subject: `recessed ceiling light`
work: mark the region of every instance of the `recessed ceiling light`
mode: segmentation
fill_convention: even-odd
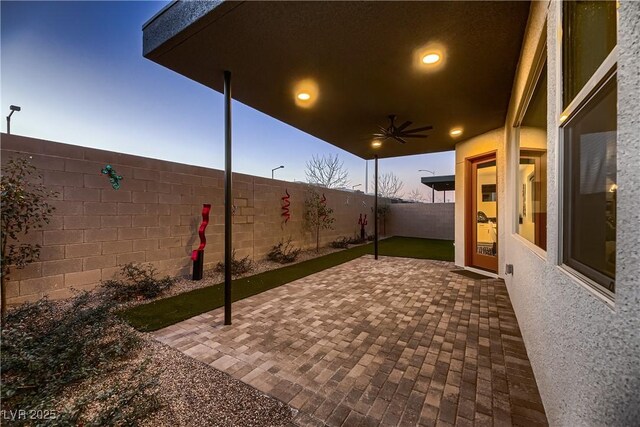
[[[372,147],[374,148],[378,148],[382,146],[382,141],[378,140],[373,140],[371,144]]]
[[[422,62],[425,64],[434,64],[440,61],[441,57],[440,54],[436,53],[429,53],[422,57]]]
[[[450,131],[450,135],[454,137],[460,136],[463,132],[464,131],[460,128],[455,128]]]
[[[305,92],[302,92],[297,94],[297,98],[302,101],[307,101],[311,99],[311,95],[309,93]]]

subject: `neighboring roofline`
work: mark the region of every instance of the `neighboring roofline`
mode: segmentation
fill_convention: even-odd
[[[425,184],[430,183],[452,182],[455,182],[455,175],[443,175],[441,176],[435,176],[421,177],[421,182]]]
[[[439,184],[447,186],[451,185],[454,187],[450,190],[445,191],[450,191],[455,189],[455,175],[442,175],[444,176],[421,177],[421,183],[431,188],[435,188]],[[441,190],[436,190],[439,191]]]

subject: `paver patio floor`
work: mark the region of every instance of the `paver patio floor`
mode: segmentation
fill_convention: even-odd
[[[359,426],[396,425],[547,425],[546,419],[534,377],[504,282],[497,279],[474,279],[455,272],[451,262],[383,257],[376,261],[370,256],[365,256],[235,303],[232,326],[222,326],[223,309],[217,309],[155,332],[156,338],[285,402],[298,411],[293,421],[297,425]]]

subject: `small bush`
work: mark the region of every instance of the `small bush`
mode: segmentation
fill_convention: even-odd
[[[374,241],[375,239],[375,235],[371,235],[367,236],[367,241]]]
[[[128,263],[121,268],[121,274],[122,278],[109,280],[102,282],[102,288],[117,301],[129,301],[133,299],[150,299],[158,296],[173,286],[175,279],[168,276],[159,279],[155,278],[156,271],[154,267],[149,264],[145,265],[137,265],[133,263]]]
[[[267,259],[278,263],[285,264],[293,262],[296,260],[301,251],[301,249],[294,247],[291,242],[289,238],[286,242],[282,241],[272,247],[271,251],[267,255]]]
[[[254,266],[248,255],[243,258],[239,259],[236,258],[236,253],[235,248],[232,252],[231,272],[233,276],[244,274],[249,272],[253,270]],[[218,262],[216,266],[215,271],[223,274],[225,270],[225,266],[224,262]]]
[[[362,239],[359,235],[353,235],[355,236],[349,239],[348,238],[348,243],[354,245],[362,244],[366,242],[366,239]]]
[[[345,237],[332,241],[329,246],[336,249],[345,249],[349,247],[350,239]]]
[[[40,411],[44,412],[56,410],[55,417],[45,420],[38,420],[38,425],[112,425],[123,424],[130,417],[139,419],[145,417],[157,406],[151,405],[155,400],[150,377],[141,371],[135,377],[127,381],[115,380],[105,386],[103,376],[115,374],[123,361],[136,353],[141,340],[112,313],[115,302],[99,293],[83,292],[68,300],[52,302],[45,298],[37,302],[26,304],[8,313],[7,325],[2,331],[2,389],[0,394],[3,412],[13,410]],[[116,390],[118,395],[109,399],[100,396],[109,395]],[[20,420],[18,424],[31,425],[32,420]]]

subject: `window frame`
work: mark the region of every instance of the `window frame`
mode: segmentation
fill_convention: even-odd
[[[565,206],[565,193],[567,186],[565,175],[566,171],[567,154],[565,148],[565,127],[571,123],[576,116],[605,86],[612,79],[617,79],[618,43],[611,51],[578,93],[564,109],[564,71],[563,40],[564,24],[563,15],[565,1],[559,1],[556,6],[557,28],[558,40],[557,38],[555,65],[556,81],[556,92],[555,96],[556,110],[560,112],[556,117],[557,139],[556,175],[558,211],[557,220],[558,232],[557,239],[557,266],[598,298],[613,307],[615,300],[615,293],[584,273],[565,262],[565,224],[568,212]],[[580,263],[596,277],[605,276],[590,267]],[[615,277],[612,282],[616,283]]]
[[[545,66],[548,64],[547,29],[548,23],[545,15],[545,22],[537,43],[530,71],[512,124],[513,136],[512,145],[514,154],[510,165],[513,173],[513,182],[517,183],[517,174],[519,169],[520,157],[520,135],[521,125]],[[511,235],[543,260],[547,260],[548,243],[549,245],[548,232],[549,229],[547,221],[547,250],[543,249],[519,234],[518,199],[520,196],[518,185],[512,186],[511,197],[513,197],[514,209],[512,209],[512,219]],[[547,66],[547,107],[549,106],[549,80],[550,70]],[[549,127],[547,123],[547,153],[549,148],[550,138]],[[548,204],[550,199],[547,194],[547,213],[549,208]],[[549,116],[549,108],[547,108],[547,122]],[[549,169],[547,165],[547,178]],[[531,151],[534,149],[524,148]]]

